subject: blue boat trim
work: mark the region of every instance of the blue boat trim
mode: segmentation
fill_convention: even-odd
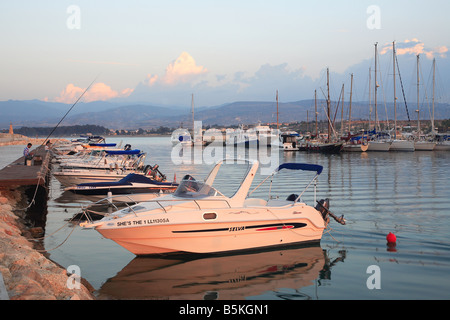
[[[140,150],[138,149],[134,149],[136,150],[106,150],[106,153],[109,155],[129,155],[140,154]]]
[[[152,184],[158,186],[165,186],[178,185],[171,182],[162,182],[155,180],[149,178],[143,175],[139,174],[130,173],[119,181],[103,182],[95,182],[78,184],[77,187],[94,187],[117,186],[130,186],[134,183],[141,183]]]

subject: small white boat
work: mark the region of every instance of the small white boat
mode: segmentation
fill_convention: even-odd
[[[192,138],[190,133],[188,129],[180,128],[174,131],[171,136],[171,141],[173,146],[177,145],[178,144],[189,146],[193,144]]]
[[[283,146],[283,150],[286,151],[297,151],[300,149],[299,146],[298,142],[299,134],[296,132],[285,132],[281,134],[281,135]]]
[[[255,131],[253,130],[245,130],[242,125],[237,129],[227,129],[226,138],[226,144],[229,145],[233,145],[239,147],[257,147],[259,146],[259,142],[258,137]]]
[[[137,150],[116,150],[104,151],[101,156],[94,156],[86,158],[79,158],[67,159],[60,161],[59,168],[66,168],[103,169],[122,168],[131,169],[135,167],[141,162],[144,163],[146,155],[146,153],[142,153],[140,150],[136,149]]]
[[[157,172],[151,169],[154,167],[147,165],[144,167],[141,166],[134,169],[125,169],[123,168],[106,170],[104,169],[83,169],[79,168],[69,169],[63,169],[52,173],[53,175],[62,185],[67,187],[83,183],[106,182],[110,182],[117,181],[124,178],[129,174],[132,173],[144,175],[153,176],[157,174]]]
[[[259,162],[246,160],[248,167],[247,174],[233,196],[227,198],[213,186],[217,173],[226,160],[219,161],[204,182],[197,181],[188,175],[180,183],[175,193],[137,204],[114,212],[97,221],[88,221],[79,225],[85,228],[94,228],[104,237],[110,239],[136,255],[144,255],[174,253],[219,253],[296,244],[301,243],[319,243],[331,216],[339,223],[346,224],[343,217],[338,218],[328,210],[328,199],[319,201],[316,207],[309,206],[301,201],[301,196],[314,182],[322,171],[323,167],[319,165],[292,163],[283,164],[249,193],[250,187],[258,169]],[[267,180],[282,169],[303,170],[316,172],[313,178],[300,195],[292,194],[286,200],[274,199],[249,198],[248,196]],[[88,217],[87,207],[84,211]]]

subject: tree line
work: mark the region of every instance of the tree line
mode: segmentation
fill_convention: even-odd
[[[56,128],[52,135],[55,136],[60,136],[81,135],[89,133],[93,135],[104,135],[109,134],[110,130],[102,126],[94,125],[75,125],[71,126],[61,126]],[[22,127],[17,129],[14,129],[14,133],[20,134],[31,137],[38,136],[48,136],[52,131],[55,127]]]

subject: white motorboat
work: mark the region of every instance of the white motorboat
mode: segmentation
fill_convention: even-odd
[[[180,128],[178,129],[177,129],[172,133],[171,138],[172,145],[174,146],[178,144],[185,145],[192,145],[193,143],[191,136],[188,129]]]
[[[258,147],[259,143],[258,136],[254,130],[245,130],[242,124],[239,128],[235,129],[227,129],[226,134],[226,145],[233,145],[239,147]]]
[[[69,191],[79,195],[90,196],[100,198],[110,197],[113,201],[128,202],[137,202],[151,199],[161,194],[174,192],[178,185],[179,184],[165,180],[164,181],[160,175],[157,179],[152,179],[142,174],[131,173],[119,181],[105,182],[84,183],[65,188],[65,191]]]
[[[297,132],[289,131],[290,132],[285,132],[281,134],[281,136],[283,144],[283,150],[286,151],[297,151],[299,150],[299,146],[298,141],[299,135]]]
[[[146,155],[146,153],[142,153],[140,150],[136,149],[137,150],[130,150],[106,151],[102,152],[100,156],[98,155],[86,158],[81,158],[67,159],[60,161],[60,168],[74,168],[97,169],[101,169],[122,168],[131,169],[135,167],[140,163],[144,163]]]
[[[219,170],[226,160],[222,160],[215,165],[205,182],[200,182],[188,175],[181,181],[175,193],[137,204],[114,212],[97,221],[88,220],[80,225],[84,228],[94,228],[104,237],[110,239],[136,255],[144,255],[174,253],[210,253],[229,252],[303,243],[315,243],[320,242],[323,232],[329,221],[330,216],[340,223],[345,224],[343,217],[338,218],[328,210],[328,199],[319,201],[316,207],[309,206],[301,201],[301,197],[314,182],[322,171],[323,167],[319,165],[292,163],[283,164],[249,193],[250,188],[260,162],[247,160],[248,167],[247,174],[232,197],[225,196],[214,187],[214,182]],[[286,200],[274,199],[269,196],[268,200],[248,197],[262,184],[282,169],[314,171],[316,175],[300,194],[292,194]],[[84,212],[89,217],[87,207]]]
[[[260,146],[265,145],[274,147],[277,146],[279,147],[283,147],[282,139],[281,138],[280,131],[277,129],[273,129],[266,125],[262,125],[259,123],[258,125],[253,128],[248,129],[247,131],[256,133],[257,138]]]
[[[132,173],[150,176],[156,176],[158,172],[153,168],[157,169],[157,165],[153,167],[150,165],[143,166],[143,164],[133,169],[119,168],[111,168],[110,170],[100,169],[84,169],[80,168],[68,169],[63,169],[52,173],[53,175],[62,185],[67,187],[83,183],[104,182],[108,182],[117,181],[124,178],[129,174]]]

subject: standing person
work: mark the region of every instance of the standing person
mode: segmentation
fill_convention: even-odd
[[[46,151],[50,150],[51,146],[51,143],[49,139],[46,143],[45,148]]]
[[[27,160],[31,160],[33,158],[33,154],[30,150],[32,146],[32,145],[33,144],[29,143],[28,142],[27,147],[25,147],[23,152],[24,158],[24,164],[26,165]]]

